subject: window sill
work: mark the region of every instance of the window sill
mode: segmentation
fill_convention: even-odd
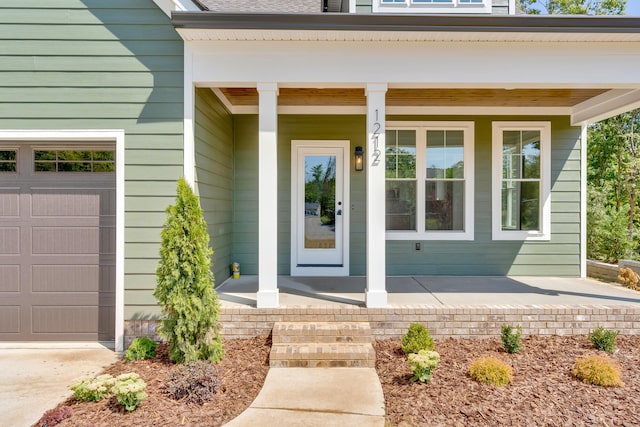
[[[551,237],[549,233],[539,232],[513,231],[504,231],[494,231],[492,235],[492,240],[497,241],[503,240],[506,241],[550,241]]]

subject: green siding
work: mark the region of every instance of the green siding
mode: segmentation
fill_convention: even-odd
[[[168,17],[150,0],[3,0],[0,4],[0,129],[125,129],[125,199],[126,205],[125,228],[125,319],[145,318],[159,313],[152,295],[159,249],[160,233],[165,217],[164,208],[175,200],[176,180],[183,174],[183,42],[172,26]]]
[[[545,242],[491,241],[491,121],[548,120],[540,117],[504,117],[458,117],[439,118],[447,120],[475,120],[475,239],[471,241],[456,242],[438,241],[422,241],[422,251],[414,251],[414,241],[387,241],[387,275],[415,274],[434,275],[549,275],[579,276],[580,234],[580,128],[571,126],[567,117],[547,119],[552,122],[551,219],[552,240]],[[438,117],[388,117],[387,120],[438,120]]]
[[[491,233],[491,122],[507,120],[538,121],[548,118],[530,117],[404,116],[400,117],[387,117],[388,121],[399,120],[434,121],[457,120],[475,121],[475,237],[473,241],[422,241],[422,251],[414,251],[414,241],[387,241],[387,275],[548,275],[579,276],[580,235],[580,128],[571,127],[567,117],[547,119],[552,121],[552,195],[552,239],[547,242],[492,241]],[[365,118],[361,116],[279,116],[278,132],[278,274],[289,275],[290,251],[290,142],[297,139],[351,139],[351,153],[356,145],[365,145]],[[241,262],[243,274],[257,274],[257,165],[257,116],[235,116],[234,120],[236,152],[235,162],[234,221],[234,256]],[[352,211],[350,230],[350,275],[365,275],[365,173],[357,173],[352,170],[350,178]]]
[[[214,248],[213,265],[216,284],[220,284],[230,276],[230,265],[233,261],[232,255],[233,241],[233,137],[233,123],[231,115],[209,89],[197,89],[195,105],[195,145],[196,187],[208,226],[208,230],[211,240],[210,245]]]

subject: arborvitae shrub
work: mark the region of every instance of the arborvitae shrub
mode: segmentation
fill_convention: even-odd
[[[513,377],[513,371],[511,367],[504,362],[494,357],[488,357],[475,360],[470,367],[470,374],[471,378],[477,381],[491,385],[498,386],[505,386],[509,384]]]
[[[205,360],[218,363],[224,353],[219,328],[219,303],[217,294],[214,289],[214,278],[211,269],[211,259],[213,252],[209,245],[209,237],[199,200],[183,177],[178,181],[176,204],[167,207],[167,217],[161,237],[160,260],[156,271],[157,283],[154,295],[162,308],[165,317],[158,331],[159,335],[169,342],[169,356],[172,361],[181,363],[186,361]]]
[[[616,331],[608,330],[602,327],[597,327],[589,336],[590,340],[596,349],[604,351],[609,353],[613,353],[615,349],[616,345],[616,338],[619,333],[620,332]]]
[[[518,353],[521,349],[521,328],[518,324],[515,329],[509,325],[503,325],[501,329],[501,337],[503,346],[505,350],[509,353]]]
[[[402,338],[402,349],[405,354],[417,353],[421,350],[428,350],[432,351],[435,350],[435,345],[433,340],[430,335],[429,331],[421,324],[415,323],[411,323],[408,331]]]
[[[623,385],[620,370],[617,364],[611,359],[607,357],[593,355],[581,358],[577,360],[572,374],[583,382],[600,386],[619,386]]]
[[[156,354],[157,344],[156,342],[146,337],[139,337],[134,340],[126,351],[124,357],[126,361],[141,360],[155,357]]]

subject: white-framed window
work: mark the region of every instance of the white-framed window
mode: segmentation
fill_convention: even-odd
[[[387,122],[386,127],[386,144],[385,157],[386,179],[385,189],[386,239],[391,240],[474,240],[474,122]]]
[[[551,122],[493,122],[492,133],[492,236],[493,240],[549,240],[551,232],[551,202],[550,198],[551,164]]]
[[[492,0],[373,0],[373,12],[386,13],[490,13],[492,12]]]
[[[18,152],[17,148],[9,147],[0,147],[0,173],[17,173],[18,169]]]

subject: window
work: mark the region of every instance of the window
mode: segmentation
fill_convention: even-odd
[[[492,0],[373,0],[373,12],[386,13],[481,13],[492,14]]]
[[[435,240],[473,240],[473,188],[474,168],[473,147],[474,143],[473,122],[389,122],[387,126],[385,141],[386,147],[385,157],[386,165],[386,219],[387,239],[408,240],[412,239]]]
[[[34,152],[34,172],[82,172],[86,173],[111,172],[115,171],[115,151],[67,150],[46,150],[36,149]]]
[[[492,162],[493,182],[492,227],[494,240],[550,240],[550,124],[546,122],[493,122],[493,158]]]
[[[0,173],[5,172],[17,172],[17,150],[13,149],[0,149]]]

